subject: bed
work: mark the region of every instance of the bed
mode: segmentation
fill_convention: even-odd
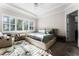
[[[42,33],[36,32],[38,33],[29,33],[28,36],[29,37],[36,40],[46,43],[54,37],[54,35],[52,34],[48,34]]]
[[[36,46],[45,50],[47,50],[50,46],[54,44],[56,40],[56,36],[55,38],[54,34],[45,33],[47,34],[39,32],[34,32],[36,33],[32,32],[34,33],[28,33],[27,38],[28,41],[32,44]]]

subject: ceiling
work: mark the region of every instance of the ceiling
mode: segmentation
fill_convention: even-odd
[[[38,16],[50,11],[51,10],[52,10],[64,5],[67,5],[67,3],[38,3],[37,7],[33,4],[35,3],[9,3],[9,5],[13,6],[22,10],[31,12],[32,13]]]

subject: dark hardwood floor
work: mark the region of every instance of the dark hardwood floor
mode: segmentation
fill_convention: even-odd
[[[52,47],[51,45],[50,51],[51,49],[51,54],[54,56],[79,56],[79,49],[76,45],[75,43],[65,42],[56,42]]]

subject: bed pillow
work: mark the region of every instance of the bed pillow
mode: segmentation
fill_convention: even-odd
[[[38,30],[38,32],[43,33],[45,33],[45,30]]]

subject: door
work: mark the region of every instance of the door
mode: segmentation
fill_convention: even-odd
[[[67,41],[73,42],[77,44],[78,38],[78,11],[74,11],[76,12],[73,12],[67,15],[67,21],[66,19],[67,23]]]
[[[73,20],[74,22],[74,17],[69,14],[68,16],[67,14],[67,41],[74,41],[75,40],[74,35],[75,35],[74,28],[74,24]]]

